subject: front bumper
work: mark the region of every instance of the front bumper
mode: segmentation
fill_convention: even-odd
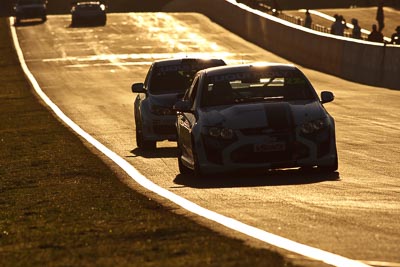
[[[105,23],[107,19],[107,16],[103,13],[97,13],[95,14],[84,14],[86,15],[80,14],[74,14],[72,15],[72,19],[74,22],[81,23]]]
[[[196,143],[199,165],[202,172],[207,173],[229,172],[239,170],[287,168],[321,166],[332,166],[337,159],[336,145],[334,132],[328,128],[318,133],[311,136],[302,136],[299,130],[271,133],[267,135],[247,134],[236,130],[236,139],[231,141],[216,140],[208,136],[200,136],[196,139]],[[255,149],[260,144],[267,144],[260,146],[266,149]]]
[[[47,13],[45,9],[41,8],[27,8],[20,10],[15,13],[16,18],[21,19],[29,19],[38,18],[42,18],[46,17]]]
[[[142,120],[142,127],[143,135],[146,140],[153,141],[164,141],[162,140],[177,141],[176,125],[175,127],[176,119],[176,115],[168,116],[170,115],[159,116],[149,113],[151,114],[147,115],[145,120]]]

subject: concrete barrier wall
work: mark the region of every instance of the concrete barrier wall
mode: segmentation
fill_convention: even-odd
[[[400,47],[353,40],[350,38],[338,37],[310,30],[287,22],[275,17],[241,5],[232,0],[185,0],[186,4],[180,6],[183,11],[190,11],[202,13],[217,23],[239,36],[295,63],[360,83],[400,90]]]

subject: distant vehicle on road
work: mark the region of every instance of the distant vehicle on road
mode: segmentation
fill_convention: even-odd
[[[16,19],[16,24],[20,24],[21,20],[28,19],[34,19],[38,18],[42,20],[44,23],[47,19],[47,1],[43,0],[17,0],[14,6],[15,17]]]
[[[176,130],[175,125],[176,115],[172,108],[176,101],[183,96],[185,90],[189,87],[196,72],[206,68],[225,65],[225,62],[221,59],[182,58],[184,59],[170,59],[155,61],[150,67],[145,79],[144,83],[136,83],[132,85],[132,92],[138,93],[134,103],[134,114],[136,129],[136,142],[138,147],[142,149],[155,149],[157,141],[168,140],[172,141],[176,140]]]
[[[73,27],[81,25],[102,25],[102,26],[106,25],[107,18],[106,11],[106,5],[101,2],[95,1],[88,1],[86,2],[77,2],[72,5],[71,12],[71,26]]]
[[[179,152],[178,163],[181,174],[192,173],[198,176],[205,174],[227,172],[239,170],[252,170],[301,167],[308,168],[318,167],[322,170],[332,172],[338,169],[338,160],[335,137],[335,123],[322,104],[333,101],[334,97],[333,92],[325,91],[321,93],[321,101],[308,79],[298,68],[292,65],[265,63],[218,67],[204,70],[197,73],[192,84],[182,99],[175,104],[174,108],[177,112],[177,140]]]

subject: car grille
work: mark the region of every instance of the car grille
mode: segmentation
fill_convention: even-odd
[[[273,163],[292,160],[292,152],[290,148],[288,148],[284,151],[264,152],[253,152],[253,145],[246,145],[236,150],[231,154],[231,158],[232,162],[237,163],[245,163],[249,164],[254,163],[254,164],[261,163]]]
[[[241,129],[240,132],[244,135],[248,136],[259,135],[269,135],[271,134],[275,136],[281,136],[290,135],[290,129],[286,128],[278,131],[270,128],[268,127],[261,127],[259,128],[251,128]]]
[[[26,15],[32,15],[43,14],[44,12],[45,11],[41,8],[25,8],[27,9],[23,9],[23,14]]]

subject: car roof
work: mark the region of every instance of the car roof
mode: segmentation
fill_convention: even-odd
[[[84,5],[101,5],[101,2],[97,1],[80,1],[82,2],[77,2],[76,4],[77,6]]]
[[[222,59],[210,58],[196,58],[190,57],[192,58],[178,58],[166,59],[158,60],[154,61],[153,65],[157,65],[157,67],[162,66],[178,65],[183,64],[189,64],[195,62],[193,63],[208,62],[215,63],[221,65],[225,65],[225,63]]]
[[[15,3],[18,4],[44,4],[47,2],[44,0],[19,0]]]
[[[289,71],[298,70],[298,68],[292,64],[275,63],[267,62],[257,62],[253,63],[236,65],[231,65],[215,67],[210,68],[202,70],[201,72],[206,73],[208,74],[206,75],[218,75],[223,74],[229,72],[246,72],[252,70],[266,70],[285,71],[285,70]]]

